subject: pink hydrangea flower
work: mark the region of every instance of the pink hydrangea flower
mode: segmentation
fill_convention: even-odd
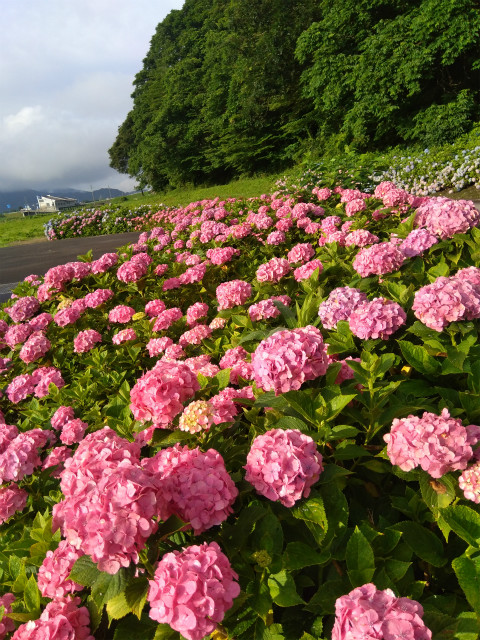
[[[75,353],[84,353],[94,348],[95,344],[102,341],[102,337],[100,333],[92,329],[87,329],[89,330],[81,331],[74,339],[74,349]]]
[[[467,465],[473,454],[472,445],[476,444],[480,438],[480,427],[473,425],[464,427],[460,419],[451,418],[448,409],[443,409],[440,416],[426,411],[421,418],[412,415],[402,419],[394,419],[390,433],[385,435],[384,439],[387,443],[387,454],[393,464],[398,465],[403,471],[409,471],[418,466],[435,478],[439,478],[447,472],[466,469]]]
[[[259,282],[270,282],[275,283],[277,282],[291,271],[291,266],[288,260],[284,258],[273,258],[269,261],[259,266],[256,273],[256,277]]]
[[[125,305],[118,305],[109,311],[108,317],[109,321],[115,323],[126,323],[130,321],[135,313],[135,309],[129,306]]]
[[[54,322],[60,327],[64,327],[68,325],[73,324],[81,317],[82,313],[81,308],[77,305],[72,306],[62,309],[55,314],[54,318]]]
[[[284,231],[278,230],[269,234],[266,239],[266,243],[270,245],[277,246],[280,244],[284,243],[286,240],[286,235]]]
[[[152,458],[143,459],[143,467],[157,482],[158,490],[166,510],[159,515],[163,520],[174,513],[185,522],[189,522],[197,535],[224,521],[232,511],[232,506],[238,494],[235,484],[226,470],[223,458],[214,448],[203,452],[198,448],[192,449],[178,445],[162,450]]]
[[[191,329],[185,332],[179,337],[179,344],[184,347],[190,344],[197,345],[201,344],[202,341],[210,336],[213,330],[207,325],[202,324],[198,324]]]
[[[126,328],[116,333],[112,338],[112,344],[119,345],[123,343],[128,341],[132,341],[137,339],[137,335],[134,329],[130,328]]]
[[[52,450],[45,459],[42,466],[42,469],[52,468],[55,467],[55,469],[52,469],[51,475],[56,478],[59,478],[64,468],[63,463],[72,456],[72,451],[66,446],[59,446],[52,449]]]
[[[34,392],[35,388],[35,385],[30,374],[23,374],[13,378],[12,382],[6,387],[6,394],[8,398],[12,403],[16,404]]]
[[[348,319],[349,325],[353,334],[362,339],[386,339],[400,328],[406,321],[406,313],[400,305],[392,301],[379,297],[372,300],[364,302],[357,306],[351,313]]]
[[[238,575],[233,571],[228,560],[216,542],[206,543],[185,548],[182,552],[176,551],[166,554],[159,563],[153,579],[149,581],[148,600],[150,604],[150,617],[158,622],[169,624],[174,630],[179,631],[186,640],[200,640],[213,632],[224,617],[225,613],[233,605],[233,599],[239,595]]]
[[[312,486],[318,479],[323,469],[321,454],[317,450],[316,445],[312,438],[303,434],[298,430],[273,429],[255,438],[247,458],[245,479],[254,486],[257,492],[273,501],[280,501],[285,507],[292,507],[301,497],[308,497]]]
[[[403,638],[407,640],[431,640],[432,634],[430,630],[422,621],[423,608],[417,601],[406,598],[397,598],[391,589],[378,590],[374,584],[366,584],[353,590],[348,594],[337,599],[335,605],[336,618],[332,633],[332,640],[355,640],[366,637],[370,640],[399,640]]]
[[[17,482],[30,475],[41,465],[41,460],[38,453],[49,443],[53,441],[55,437],[52,431],[37,428],[17,435],[11,440],[6,448],[0,455],[0,483],[11,481]]]
[[[45,597],[51,598],[62,597],[68,594],[83,590],[83,586],[67,579],[77,559],[84,554],[70,545],[63,539],[54,551],[47,551],[46,556],[38,571],[37,581],[40,592]]]
[[[479,505],[480,501],[480,462],[476,462],[462,472],[458,480],[459,486],[463,492],[466,499],[474,502]]]
[[[22,511],[25,507],[28,497],[27,492],[20,488],[15,484],[13,483],[9,485],[0,486],[0,524],[2,524],[12,516],[13,516],[16,511]]]
[[[166,309],[165,303],[160,299],[155,299],[148,302],[145,306],[145,313],[151,318],[156,317]]]
[[[291,303],[291,298],[285,294],[280,296],[273,296],[270,298],[258,302],[248,308],[248,311],[251,321],[258,321],[277,317],[280,315],[280,311],[274,303],[274,301],[278,301],[288,307]]]
[[[316,195],[317,199],[321,201],[327,200],[332,194],[332,190],[328,188],[324,188],[314,187],[314,189],[312,189],[312,194]]]
[[[210,402],[201,400],[190,403],[184,410],[179,419],[179,429],[183,431],[187,431],[191,433],[196,433],[202,431],[207,431],[213,423],[213,417],[214,409]]]
[[[207,250],[206,255],[213,265],[221,265],[226,263],[230,261],[234,256],[238,256],[241,252],[239,250],[233,247],[224,247],[220,248],[216,248]]]
[[[149,341],[146,346],[150,357],[155,357],[160,355],[169,347],[174,344],[173,343],[172,339],[166,336],[161,338],[154,338]]]
[[[240,403],[238,401],[244,398],[246,399],[253,400],[254,398],[252,387],[247,386],[240,389],[236,389],[232,387],[227,387],[218,394],[209,399],[215,410],[213,417],[214,423],[218,425],[227,422],[233,422],[239,411],[239,407]]]
[[[187,308],[186,317],[187,325],[191,326],[195,324],[199,319],[207,316],[209,310],[209,306],[207,303],[197,302]]]
[[[57,598],[48,603],[38,620],[31,620],[21,625],[13,635],[11,640],[95,640],[89,630],[90,620],[88,609],[84,606],[80,607],[81,601],[79,597],[66,598]]]
[[[167,264],[160,264],[158,265],[157,265],[154,271],[155,275],[160,276],[164,275],[170,266]]]
[[[209,326],[212,330],[223,329],[225,326],[227,321],[225,318],[217,317],[210,322]]]
[[[18,299],[11,307],[4,307],[4,311],[9,315],[13,322],[17,323],[26,321],[32,317],[37,312],[40,307],[39,301],[34,296],[27,296]]]
[[[106,302],[114,296],[114,292],[110,289],[96,289],[94,292],[87,294],[84,298],[85,303],[87,308],[96,308],[100,306]]]
[[[252,288],[249,283],[241,280],[233,280],[220,284],[216,289],[216,295],[218,302],[218,310],[228,309],[238,305],[243,305],[251,295]]]
[[[312,380],[326,373],[328,366],[328,360],[325,345],[320,331],[311,325],[297,329],[279,331],[260,343],[252,356],[252,362],[256,384],[265,391],[274,390],[276,395],[292,390],[298,390],[305,381]]]
[[[438,242],[438,238],[426,229],[415,229],[408,234],[408,235],[399,247],[406,257],[413,257],[421,254]]]
[[[313,258],[315,254],[315,251],[313,247],[310,243],[299,243],[292,248],[288,253],[287,258],[288,262],[292,264],[303,263],[307,262]]]
[[[348,233],[345,239],[345,246],[351,246],[364,247],[373,244],[378,243],[379,239],[377,236],[364,229],[359,229]]]
[[[302,265],[294,270],[294,277],[297,282],[310,278],[314,272],[318,269],[319,275],[323,270],[323,266],[322,262],[318,259],[314,259]]]
[[[360,250],[355,257],[353,263],[353,267],[361,277],[367,277],[371,275],[382,275],[396,271],[401,267],[406,257],[400,249],[390,242],[383,242]]]
[[[147,265],[140,260],[134,261],[133,259],[124,263],[118,268],[117,273],[117,279],[124,283],[136,282],[142,278],[147,272]]]
[[[351,217],[358,213],[366,208],[365,202],[363,198],[354,198],[348,201],[345,206],[345,210],[347,217]]]
[[[433,234],[443,239],[450,238],[455,234],[460,233],[465,233],[471,228],[478,225],[480,221],[480,213],[475,207],[473,201],[461,200],[453,200],[442,197],[432,197],[418,207],[416,214],[415,223],[417,227],[423,227]]]
[[[180,308],[176,307],[172,307],[162,312],[158,315],[152,330],[155,332],[166,330],[175,322],[179,320],[183,317],[183,313]]]
[[[4,335],[4,341],[12,350],[17,344],[21,344],[32,334],[33,330],[29,324],[18,324],[8,328]]]
[[[37,398],[43,398],[49,394],[49,385],[54,384],[59,389],[66,385],[65,384],[60,370],[55,367],[39,367],[32,372],[32,380],[35,385],[34,393]]]
[[[51,344],[47,337],[41,332],[32,333],[20,350],[19,357],[24,363],[32,363],[44,356],[48,352],[51,347]]]
[[[8,617],[8,613],[12,613],[12,609],[11,605],[15,600],[15,595],[9,592],[0,597],[0,607],[4,607],[4,614],[2,619],[0,622],[0,640],[3,640],[7,634],[15,630],[15,622]]]
[[[162,291],[165,292],[169,290],[175,289],[180,287],[182,285],[181,281],[179,277],[172,277],[165,280],[162,285]]]
[[[96,260],[91,263],[91,274],[98,274],[106,272],[106,271],[117,263],[119,258],[116,253],[106,253]]]
[[[439,277],[434,282],[419,289],[415,294],[412,309],[419,320],[430,328],[440,332],[451,322],[465,319],[469,320],[480,317],[480,287],[470,284],[465,278],[452,276],[454,277]]]
[[[80,419],[76,418],[78,419],[73,419],[67,422],[63,425],[60,437],[61,442],[67,445],[72,445],[72,444],[80,442],[83,438],[85,431],[88,427],[88,424]]]
[[[329,330],[336,328],[338,322],[347,320],[354,309],[358,307],[361,303],[367,302],[367,297],[361,290],[351,287],[339,287],[331,291],[331,292],[326,300],[320,304],[318,314],[324,327]]]
[[[50,313],[45,312],[33,317],[28,323],[30,327],[31,327],[33,331],[40,331],[46,329],[53,319]]]
[[[74,419],[74,411],[73,407],[69,406],[64,406],[62,405],[56,410],[51,419],[51,424],[53,429],[59,430],[68,422]]]
[[[183,409],[183,403],[191,398],[200,387],[196,376],[187,365],[181,362],[172,362],[160,360],[152,370],[147,372],[139,379],[130,392],[131,402],[130,407],[135,419],[141,422],[151,421],[156,426],[167,426]]]

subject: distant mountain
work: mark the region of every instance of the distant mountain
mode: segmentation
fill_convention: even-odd
[[[15,211],[28,205],[33,209],[37,209],[37,196],[53,195],[54,196],[74,198],[81,202],[93,202],[92,192],[69,188],[52,189],[41,191],[31,189],[6,192],[0,192],[0,212]],[[111,197],[117,197],[125,195],[125,192],[117,189],[104,188],[94,190],[95,201],[102,200]]]

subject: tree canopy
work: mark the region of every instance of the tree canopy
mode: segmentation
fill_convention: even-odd
[[[134,79],[133,104],[110,150],[111,167],[136,177],[141,185],[150,185],[156,190],[187,183],[197,184],[229,181],[232,177],[264,171],[282,170],[309,148],[322,152],[343,149],[345,145],[358,150],[382,149],[395,144],[418,144],[429,146],[450,141],[469,130],[480,114],[480,8],[476,0],[211,0],[186,0],[182,9],[172,11],[157,27],[142,68]]]

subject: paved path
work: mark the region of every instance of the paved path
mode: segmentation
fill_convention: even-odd
[[[114,251],[126,243],[137,242],[140,232],[129,232],[127,233],[79,238],[72,238],[56,241],[22,244],[0,248],[0,303],[8,300],[12,288],[27,276],[31,274],[44,275],[49,268],[71,261],[75,261],[78,255],[83,255],[91,249],[95,260],[104,253]]]

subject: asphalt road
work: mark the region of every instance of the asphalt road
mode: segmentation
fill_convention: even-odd
[[[78,255],[82,255],[92,249],[93,258],[97,259],[104,253],[114,251],[125,244],[138,241],[139,232],[128,232],[128,233],[79,238],[72,238],[61,240],[11,246],[0,248],[0,302],[6,301],[10,295],[11,288],[30,274],[44,275],[49,268],[71,261],[75,261]]]

